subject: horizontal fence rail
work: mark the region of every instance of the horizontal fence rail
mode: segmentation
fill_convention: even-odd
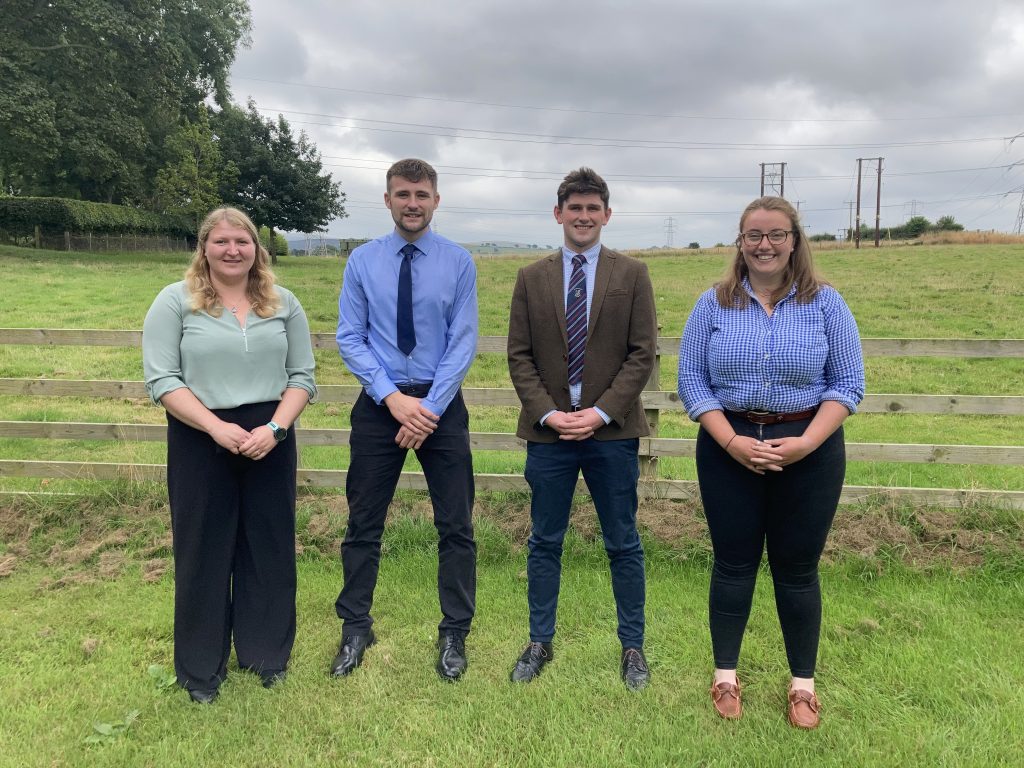
[[[658,413],[684,410],[676,392],[659,389],[656,371],[641,399],[652,426],[652,436],[640,439],[640,455],[647,468],[639,484],[640,494],[652,498],[700,500],[695,481],[658,479],[655,475],[658,458],[694,458],[694,439],[658,437]],[[852,461],[904,463],[1024,466],[1024,446],[933,444],[847,443],[847,457]],[[860,405],[860,413],[1024,416],[1024,396],[868,394]],[[0,438],[89,441],[164,442],[167,436],[164,424],[0,421]],[[971,339],[874,339],[861,340],[865,357],[1024,358],[1024,339],[991,340]],[[164,481],[165,465],[126,463],[22,460],[0,460],[0,476],[56,479]],[[1024,510],[1024,491],[965,489],[844,486],[843,503],[892,498],[922,504],[957,507],[976,501]],[[0,378],[0,395],[148,400],[143,381]],[[136,330],[0,329],[0,345],[140,347],[143,333]],[[513,389],[465,387],[462,392],[468,407],[519,407],[519,401]],[[524,451],[526,442],[509,433],[470,433],[472,449],[482,451]],[[299,426],[296,431],[301,446],[347,446],[350,432],[346,429],[306,428]],[[299,469],[298,482],[303,489],[344,487],[345,470]],[[477,474],[475,483],[480,491],[528,492],[523,475]],[[353,403],[361,391],[359,385],[320,385],[319,403]],[[477,345],[478,354],[505,354],[506,337],[481,336]],[[402,473],[400,488],[426,490],[422,473]],[[336,350],[334,333],[312,333],[313,348]],[[676,356],[679,337],[658,338],[659,356]],[[587,492],[582,478],[577,490]]]
[[[1024,339],[987,340],[983,339],[932,339],[926,338],[906,339],[866,338],[862,341],[862,349],[865,357],[958,357],[962,358],[1001,357],[1024,358]],[[141,347],[142,330],[33,329],[0,328],[0,345],[47,345]],[[479,336],[477,353],[506,353],[506,336]],[[659,337],[657,343],[659,356],[674,356],[678,354],[681,337]],[[310,333],[314,349],[337,349],[336,336],[332,333]]]

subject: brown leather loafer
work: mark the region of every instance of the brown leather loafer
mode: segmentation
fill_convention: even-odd
[[[788,720],[792,726],[804,729],[814,729],[819,725],[820,719],[819,713],[820,705],[814,693],[801,689],[790,689],[788,696]]]
[[[715,710],[722,718],[731,720],[740,718],[742,714],[741,687],[737,678],[736,684],[725,682],[713,683],[710,692]]]

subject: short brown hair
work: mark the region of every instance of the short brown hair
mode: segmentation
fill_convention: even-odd
[[[426,178],[437,192],[437,174],[434,168],[422,159],[408,158],[395,162],[388,170],[386,176],[387,187],[390,192],[390,182],[395,175],[413,182],[418,182]]]
[[[609,205],[610,195],[607,183],[593,170],[587,167],[582,167],[572,171],[564,178],[557,191],[557,205],[561,209],[568,198],[573,194],[598,194],[606,209]]]

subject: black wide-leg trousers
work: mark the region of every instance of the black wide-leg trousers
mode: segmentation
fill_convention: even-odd
[[[370,612],[380,564],[381,541],[388,507],[394,494],[407,453],[394,442],[400,426],[385,405],[378,405],[363,391],[356,402],[351,413],[350,462],[345,485],[350,517],[341,547],[344,584],[336,602],[336,613],[343,622],[343,636],[368,633],[373,621]],[[472,521],[474,485],[467,410],[460,391],[442,414],[436,429],[416,452],[428,485],[438,536],[438,592],[442,618],[438,631],[468,633],[475,610],[476,580],[476,549]]]
[[[294,431],[259,462],[228,452],[205,433],[188,426],[168,413],[168,481],[175,567],[174,660],[178,683],[188,689],[214,689],[224,680],[233,636],[239,667],[259,672],[285,670],[294,641],[296,621],[295,503],[296,489],[296,448]],[[277,402],[265,402],[214,412],[218,417],[251,430],[272,420]]]

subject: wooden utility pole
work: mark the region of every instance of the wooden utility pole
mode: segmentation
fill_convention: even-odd
[[[785,169],[786,163],[760,163],[761,172],[760,185],[760,196],[764,196],[768,194],[784,197],[784,187]]]
[[[861,213],[861,190],[862,168],[862,158],[857,158],[857,178],[856,201],[856,219],[855,221],[856,227],[854,231],[855,244],[855,248],[860,249]]]
[[[882,162],[884,158],[879,157],[875,158],[857,158],[857,183],[856,206],[856,248],[860,248],[861,208],[862,164],[864,160],[872,160],[877,162],[877,168],[876,208],[875,223],[875,248],[879,247],[880,243],[880,208],[881,186]]]
[[[875,235],[875,247],[878,248],[880,244],[880,205],[881,185],[882,165],[883,157],[877,157],[877,176],[876,199]]]

